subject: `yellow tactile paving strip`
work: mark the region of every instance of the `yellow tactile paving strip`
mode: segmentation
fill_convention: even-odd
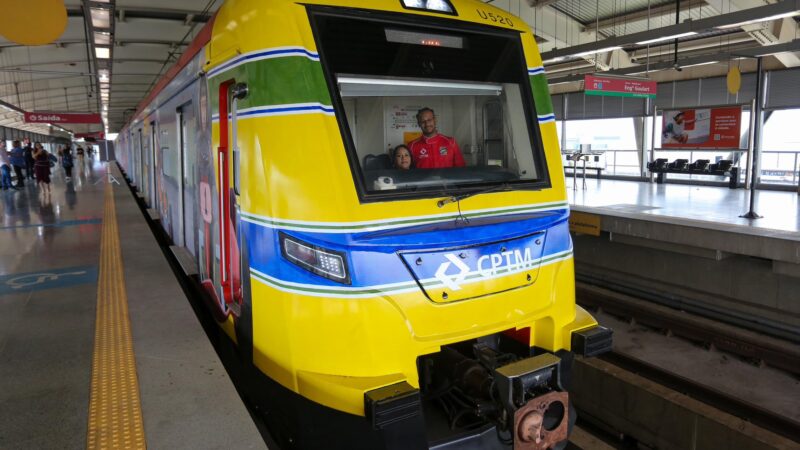
[[[88,424],[87,449],[142,449],[146,448],[138,385],[130,324],[113,190],[111,185],[107,185],[105,193],[104,214],[102,230],[97,304],[96,327]]]

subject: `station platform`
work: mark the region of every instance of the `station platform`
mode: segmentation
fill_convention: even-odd
[[[22,190],[0,191],[3,222],[0,232],[0,428],[0,448],[186,448],[267,448],[262,438],[202,328],[133,197],[114,164],[77,159],[72,181],[65,181],[63,171],[55,167],[49,196],[43,195],[30,179]],[[121,184],[108,184],[108,167]]]
[[[800,196],[793,192],[758,190],[756,194],[756,210],[763,218],[752,220],[740,218],[749,208],[749,190],[715,187],[587,178],[585,190],[580,179],[576,190],[570,177],[567,187],[572,212],[571,223],[579,234],[574,238],[577,278],[619,290],[632,289],[639,295],[648,294],[661,302],[795,341],[800,340],[800,303],[796,294],[800,291]]]

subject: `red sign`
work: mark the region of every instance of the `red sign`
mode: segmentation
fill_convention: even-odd
[[[742,109],[739,105],[734,107],[706,108],[675,110],[663,110],[662,115],[662,148],[702,148],[725,149],[740,149]]]
[[[657,83],[654,81],[623,78],[619,78],[608,76],[585,75],[584,86],[585,95],[606,96],[631,97],[646,98],[656,98]]]
[[[24,121],[27,123],[53,123],[57,124],[78,123],[102,123],[101,116],[99,113],[71,113],[49,112],[24,112]]]
[[[101,132],[82,133],[78,133],[74,134],[74,138],[79,139],[93,138],[98,139],[104,139],[104,132],[100,131]]]

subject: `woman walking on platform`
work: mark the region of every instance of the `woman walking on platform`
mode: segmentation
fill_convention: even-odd
[[[42,188],[42,192],[46,195],[50,195],[50,166],[51,162],[49,153],[42,147],[41,143],[35,143],[35,148],[33,152],[33,157],[35,161],[35,173],[38,184]]]

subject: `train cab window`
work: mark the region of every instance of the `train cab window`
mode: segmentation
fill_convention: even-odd
[[[415,23],[407,23],[392,15],[384,19],[318,14],[314,16],[317,43],[326,75],[337,91],[334,99],[355,181],[364,199],[450,195],[484,189],[537,189],[549,184],[527,70],[518,33],[463,25],[455,21],[433,21],[429,26],[421,26],[422,17],[415,16]],[[427,108],[434,112],[436,129],[443,138],[421,141],[422,131],[417,119],[418,112]],[[402,143],[411,147],[411,169],[397,167],[390,156],[393,149]]]

